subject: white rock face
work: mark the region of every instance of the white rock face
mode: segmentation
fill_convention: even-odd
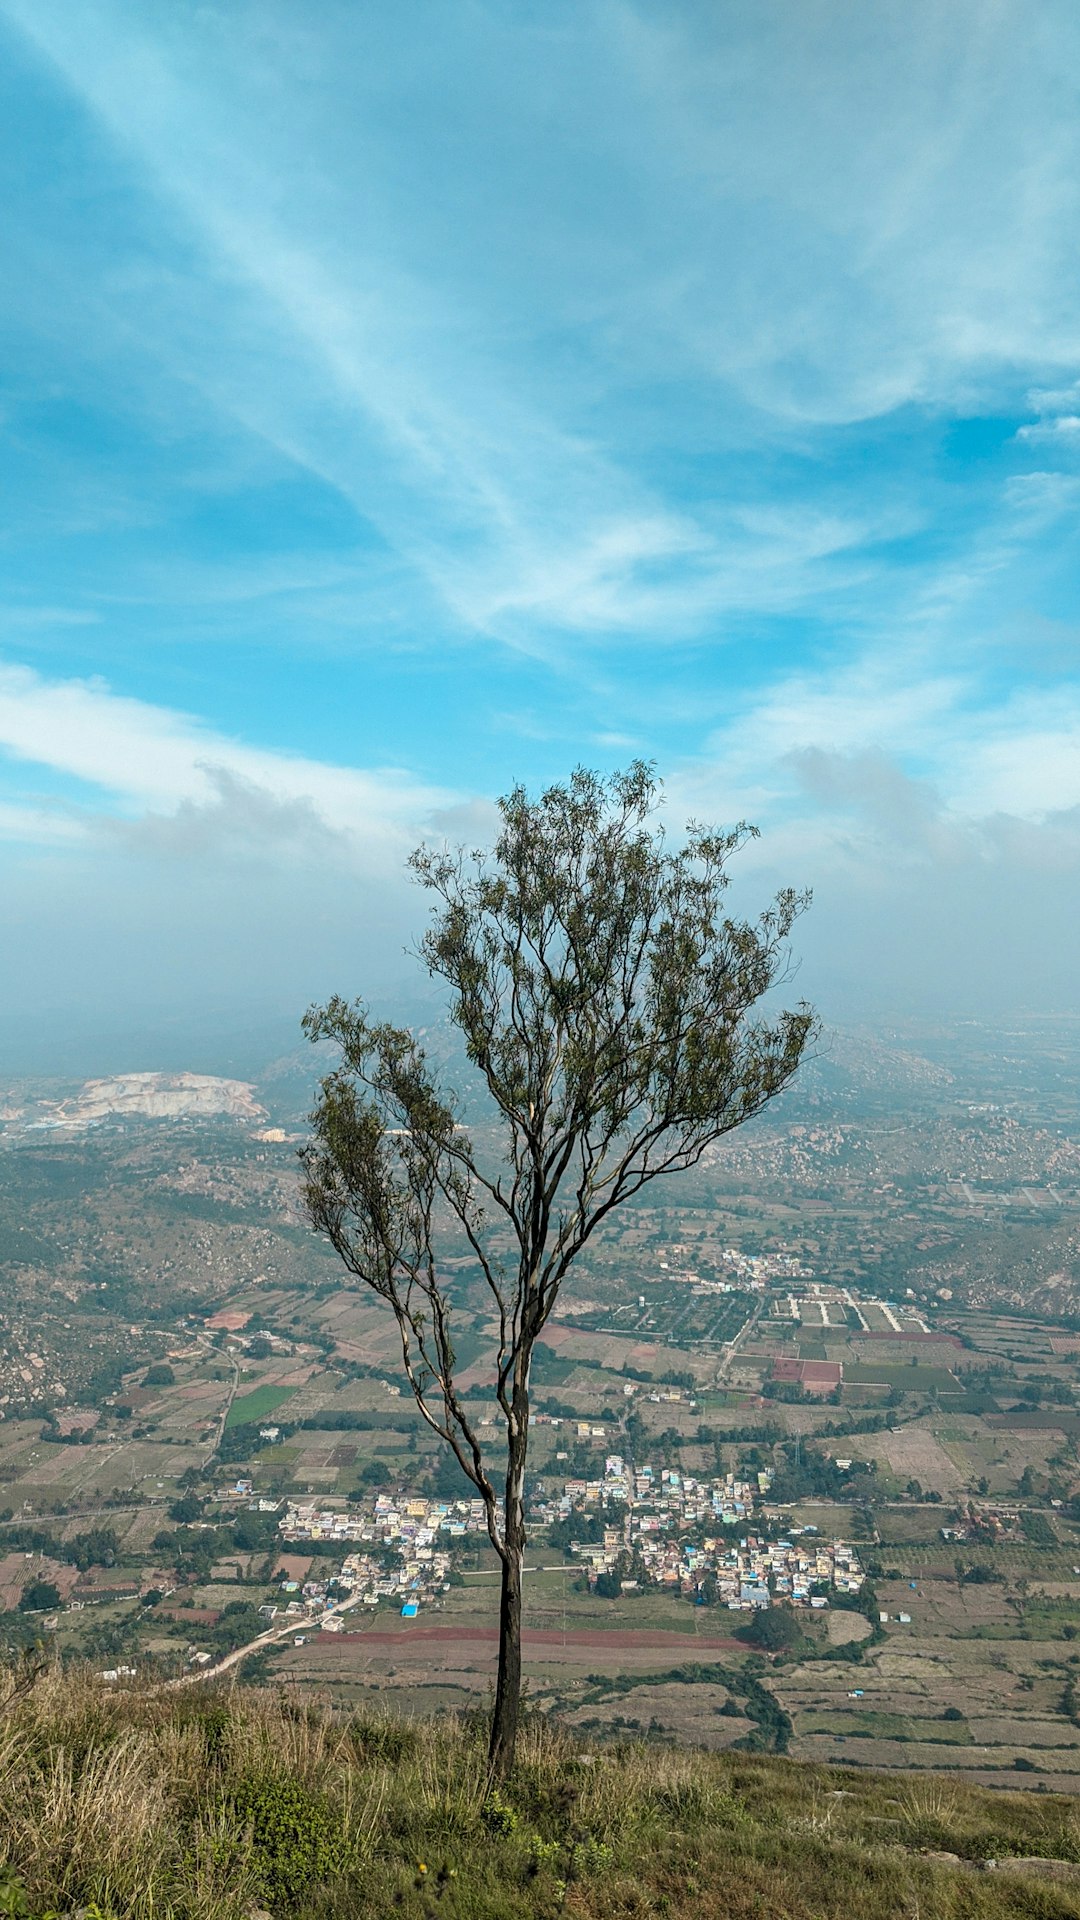
[[[89,1127],[111,1118],[140,1117],[156,1119],[221,1116],[254,1121],[266,1118],[266,1110],[255,1100],[253,1087],[248,1083],[189,1073],[169,1073],[139,1072],[86,1082],[78,1096],[57,1106],[37,1120],[37,1126],[74,1130]]]

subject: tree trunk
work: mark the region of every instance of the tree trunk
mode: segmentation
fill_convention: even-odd
[[[524,1487],[526,1438],[524,1428],[511,1441],[506,1488],[505,1524],[500,1607],[498,1676],[489,1747],[489,1761],[496,1776],[504,1779],[512,1767],[518,1730],[522,1677],[521,1664],[522,1578],[525,1537],[524,1514]]]

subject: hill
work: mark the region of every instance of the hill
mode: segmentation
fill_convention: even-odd
[[[21,1103],[10,1097],[0,1111],[0,1120],[6,1121],[12,1134],[41,1132],[78,1133],[110,1121],[200,1119],[222,1117],[250,1121],[267,1118],[266,1109],[255,1100],[252,1086],[245,1082],[189,1072],[136,1072],[87,1081],[81,1088],[59,1098],[31,1097]]]
[[[665,1915],[668,1920],[839,1920],[984,1919],[1049,1920],[1080,1915],[1080,1818],[1075,1800],[1043,1793],[989,1793],[937,1778],[833,1770],[746,1753],[712,1755],[641,1743],[585,1751],[537,1719],[528,1724],[513,1780],[496,1790],[485,1779],[482,1730],[460,1723],[338,1718],[280,1692],[179,1690],[142,1694],[55,1669],[18,1698],[13,1671],[0,1678],[0,1912],[36,1919],[81,1914],[88,1920],[367,1920],[552,1920],[560,1913],[588,1920]]]

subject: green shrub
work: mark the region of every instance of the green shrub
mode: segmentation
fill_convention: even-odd
[[[553,1869],[560,1861],[563,1850],[561,1843],[556,1840],[545,1840],[538,1834],[534,1833],[529,1836],[528,1845],[528,1857],[530,1868],[534,1871],[545,1869]]]
[[[398,1764],[411,1753],[416,1743],[416,1736],[409,1727],[386,1720],[371,1720],[357,1716],[350,1724],[350,1734],[360,1758],[371,1761],[377,1760],[389,1764]]]
[[[355,1862],[338,1816],[322,1797],[314,1793],[294,1777],[273,1774],[242,1779],[230,1794],[230,1809],[238,1827],[251,1831],[252,1863],[264,1896],[273,1909],[293,1910],[321,1884],[344,1876]]]
[[[591,1835],[573,1845],[570,1855],[570,1864],[573,1877],[579,1879],[591,1878],[608,1870],[613,1862],[613,1849]]]
[[[31,1915],[31,1908],[23,1884],[8,1870],[0,1870],[0,1915],[15,1917],[19,1920]]]
[[[198,1714],[197,1721],[204,1738],[208,1763],[212,1765],[219,1764],[223,1758],[227,1747],[228,1735],[232,1719],[228,1707],[221,1703],[215,1703]]]
[[[22,1881],[8,1869],[0,1868],[0,1917],[4,1920],[62,1920],[56,1909],[41,1910],[30,1900]],[[80,1920],[115,1920],[115,1916],[95,1903],[80,1909]]]
[[[481,1811],[481,1821],[488,1832],[494,1835],[506,1836],[515,1832],[519,1823],[518,1812],[496,1792],[492,1792],[485,1801]]]

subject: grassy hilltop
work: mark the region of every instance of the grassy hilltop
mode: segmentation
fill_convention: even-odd
[[[978,1791],[940,1778],[846,1772],[744,1753],[712,1755],[639,1744],[586,1752],[544,1724],[530,1722],[510,1785],[493,1791],[485,1780],[482,1734],[454,1721],[344,1720],[281,1693],[189,1689],[153,1695],[119,1691],[57,1669],[17,1699],[11,1673],[0,1677],[0,1914],[85,1916],[85,1920],[372,1920],[545,1920],[560,1913],[595,1920],[664,1914],[670,1920],[916,1920],[1080,1916],[1080,1804],[1063,1796]]]

